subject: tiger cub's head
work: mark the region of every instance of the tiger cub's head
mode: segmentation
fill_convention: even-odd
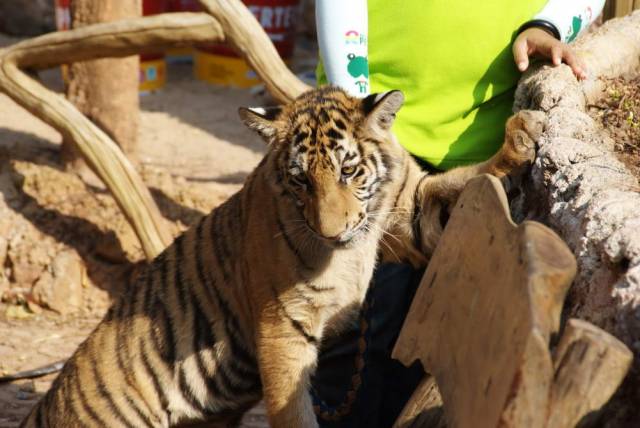
[[[327,86],[305,93],[286,106],[266,109],[259,108],[249,109],[241,108],[239,114],[248,127],[258,132],[270,144],[270,156],[274,157],[277,183],[291,195],[305,218],[306,224],[316,235],[335,245],[344,245],[369,231],[380,215],[389,196],[384,187],[401,174],[400,162],[404,153],[390,131],[396,113],[405,99],[399,90],[371,95],[363,99],[353,98],[339,88]]]

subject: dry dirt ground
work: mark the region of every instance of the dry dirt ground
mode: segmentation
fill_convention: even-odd
[[[67,173],[57,158],[62,137],[50,127],[36,119],[5,96],[0,94],[0,299],[0,375],[31,369],[67,358],[97,323],[124,281],[142,260],[142,252],[133,232],[99,180]],[[139,170],[175,234],[220,203],[239,188],[246,176],[260,160],[265,148],[260,140],[243,127],[236,114],[238,106],[261,105],[265,100],[245,90],[222,88],[199,82],[192,78],[190,66],[181,65],[170,67],[168,86],[161,91],[141,97],[142,114],[139,135]],[[47,388],[55,375],[50,375],[38,379],[0,384],[0,428],[14,427]],[[244,427],[266,427],[264,411],[258,407],[245,417]],[[61,85],[57,71],[41,72],[41,78],[46,85],[60,91]],[[12,40],[0,36],[0,46]]]

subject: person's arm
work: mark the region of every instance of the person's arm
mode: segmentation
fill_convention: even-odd
[[[580,32],[589,26],[600,14],[604,6],[605,0],[549,0],[543,9],[530,21],[522,25],[513,44],[513,51],[514,59],[520,71],[524,71],[528,68],[530,56],[537,54],[552,60],[553,65],[558,65],[563,62],[570,66],[576,76],[580,79],[586,78],[586,71],[574,54],[568,43],[574,40]]]
[[[540,13],[535,16],[533,20],[540,20],[548,22],[554,26],[557,30],[559,40],[565,43],[570,43],[599,16],[603,9],[606,0],[575,0],[571,1],[563,0],[550,0],[545,6]]]
[[[368,36],[367,0],[316,0],[316,15],[318,39],[321,57],[328,82],[341,87],[353,96],[364,97],[369,95]]]

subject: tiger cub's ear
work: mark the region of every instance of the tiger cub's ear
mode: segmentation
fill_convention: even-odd
[[[404,100],[404,96],[402,92],[398,90],[393,90],[384,93],[372,94],[362,100],[362,107],[366,117],[366,124],[373,129],[378,128],[382,130],[389,130],[391,127],[398,111],[403,104]]]
[[[238,111],[240,118],[247,127],[255,131],[268,143],[270,143],[276,133],[277,127],[275,121],[282,109],[281,107],[268,107],[264,108],[260,107],[256,107],[250,108],[240,107]]]

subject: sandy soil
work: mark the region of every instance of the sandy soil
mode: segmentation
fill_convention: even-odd
[[[142,252],[133,232],[111,198],[97,179],[76,176],[65,171],[58,159],[61,136],[54,130],[29,114],[5,96],[0,94],[0,299],[0,375],[31,369],[67,358],[97,323],[124,280],[142,260]],[[166,89],[141,97],[142,115],[139,136],[139,170],[165,217],[170,220],[175,235],[240,188],[245,177],[260,160],[265,148],[259,139],[243,127],[236,114],[238,106],[261,105],[266,100],[248,91],[210,86],[192,78],[190,66],[170,66],[168,85]],[[33,292],[62,253],[80,266],[82,281],[78,292],[83,297],[69,308],[70,302],[65,301],[62,311],[48,311],[46,289],[42,294],[40,302]],[[49,386],[55,375],[49,375],[38,379],[0,384],[0,428],[14,427],[38,398]],[[245,418],[244,427],[266,427],[264,411],[259,407]],[[58,91],[62,89],[57,71],[46,71],[40,77],[46,85]],[[0,46],[10,43],[12,39],[0,36]]]

